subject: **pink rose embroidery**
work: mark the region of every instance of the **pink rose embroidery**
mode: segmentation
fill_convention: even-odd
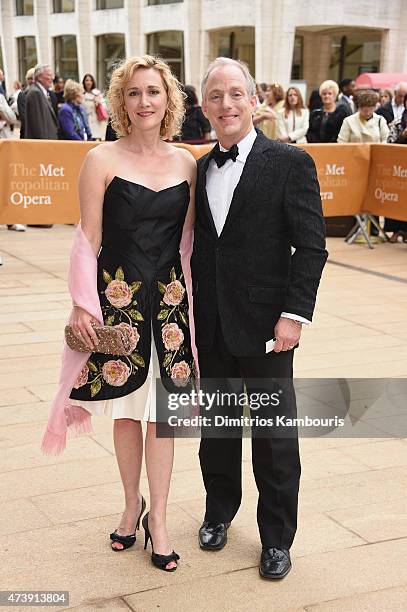
[[[120,386],[124,385],[129,377],[130,373],[130,369],[123,361],[119,360],[110,360],[104,364],[102,370],[102,374],[104,379],[109,385],[114,386]]]
[[[89,370],[88,366],[85,364],[80,373],[74,385],[74,388],[77,389],[83,386],[88,382],[88,378]]]
[[[164,303],[171,306],[176,306],[180,304],[185,294],[185,290],[180,281],[176,280],[171,282],[166,286],[166,290],[163,299]]]
[[[130,288],[126,282],[122,280],[112,280],[108,285],[105,292],[106,297],[113,306],[117,308],[122,308],[126,306],[131,303],[132,297],[132,292]]]
[[[131,344],[131,352],[133,352],[136,348],[140,338],[140,336],[136,328],[126,323],[123,322],[114,327],[116,327],[128,330],[130,332]]]
[[[179,349],[182,344],[184,340],[184,335],[182,331],[176,323],[167,323],[162,329],[162,337],[164,345],[167,350],[174,351]]]
[[[176,386],[186,386],[189,380],[191,374],[191,370],[189,366],[185,361],[180,361],[182,362],[175,363],[171,369],[171,377],[173,381]]]

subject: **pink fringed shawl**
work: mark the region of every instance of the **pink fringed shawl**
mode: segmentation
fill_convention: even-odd
[[[56,455],[62,453],[66,446],[67,432],[69,427],[76,435],[93,433],[90,412],[79,406],[70,404],[69,397],[79,374],[92,353],[82,353],[71,350],[64,341],[61,363],[61,370],[58,389],[51,405],[50,415],[42,441],[42,450],[45,455]],[[68,286],[73,301],[92,315],[98,322],[103,323],[103,316],[101,311],[97,288],[97,259],[87,238],[79,224],[76,230],[74,242],[71,252],[68,279]],[[190,327],[192,348],[196,364],[198,364],[193,320],[193,310],[190,265],[190,257],[192,252],[193,236],[193,230],[184,230],[180,247],[181,259],[190,307]],[[73,308],[69,318],[70,322],[74,312]]]

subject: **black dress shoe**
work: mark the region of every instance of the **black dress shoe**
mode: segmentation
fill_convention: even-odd
[[[289,550],[272,547],[273,548],[263,548],[260,561],[259,572],[262,577],[268,579],[279,579],[283,578],[288,574],[292,567],[291,563]]]
[[[207,521],[204,521],[199,531],[198,539],[201,549],[208,550],[220,550],[227,544],[227,531],[231,523],[215,523]]]

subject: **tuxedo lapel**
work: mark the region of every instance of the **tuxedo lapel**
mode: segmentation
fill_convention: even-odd
[[[210,161],[210,155],[208,154],[202,165],[200,170],[199,183],[199,198],[202,204],[203,214],[206,217],[209,228],[211,232],[216,238],[218,237],[216,229],[210,208],[206,188],[206,175],[207,171]]]
[[[247,158],[239,182],[234,191],[227,217],[223,228],[220,237],[227,231],[247,199],[253,191],[253,187],[258,184],[265,164],[267,160],[265,153],[270,147],[268,139],[264,136],[262,132],[258,132],[257,137]]]

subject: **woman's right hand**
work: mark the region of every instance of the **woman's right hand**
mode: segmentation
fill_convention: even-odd
[[[84,309],[78,306],[75,306],[71,321],[71,326],[75,335],[79,340],[84,342],[91,352],[97,348],[99,342],[93,326],[95,322],[94,318]]]

